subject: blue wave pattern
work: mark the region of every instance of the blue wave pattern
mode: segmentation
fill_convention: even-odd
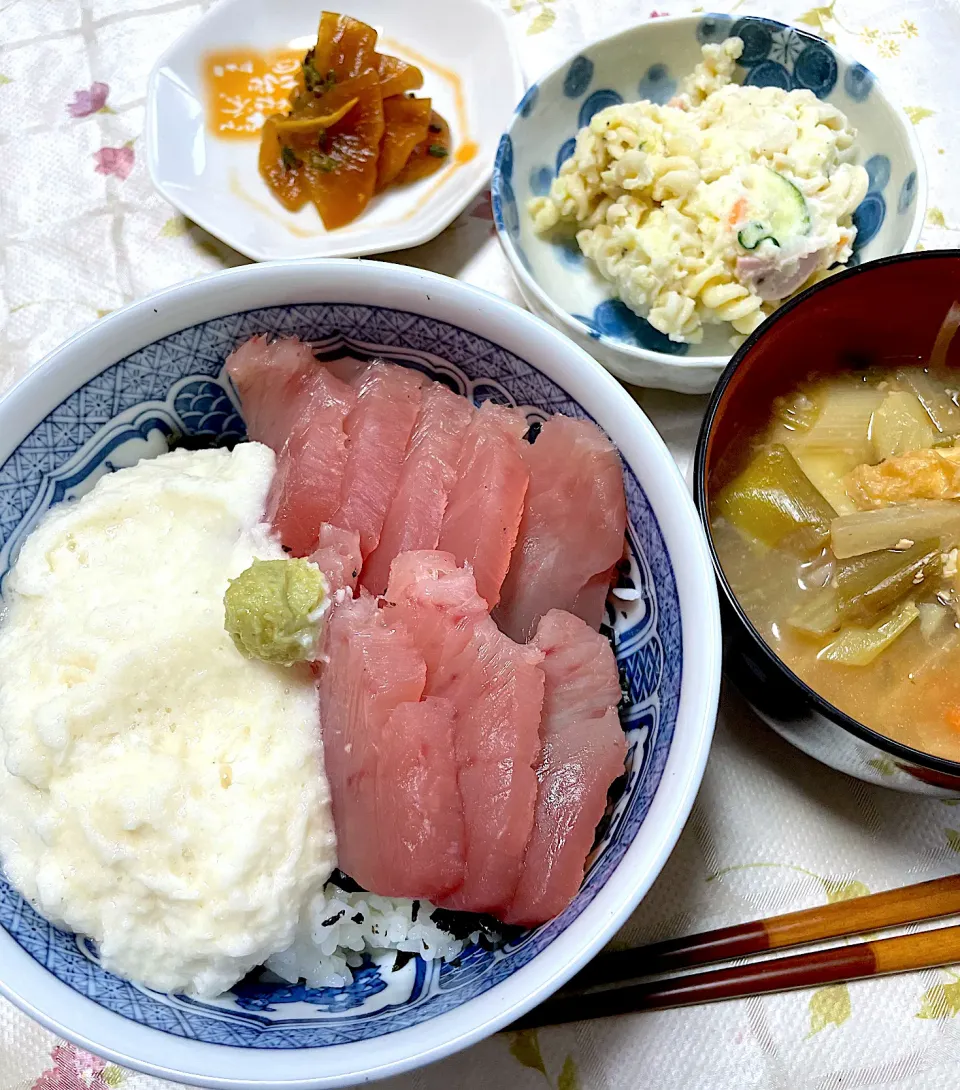
[[[264,980],[262,974],[251,974],[235,986],[232,991],[238,1006],[246,1011],[268,1013],[274,1012],[277,1006],[299,1003],[305,1003],[325,1013],[343,1013],[363,1006],[371,998],[385,991],[387,987],[379,967],[366,957],[362,966],[353,971],[353,980],[350,985],[339,988],[312,988],[302,983],[294,984],[279,984],[274,980]]]
[[[186,434],[200,438],[210,437],[222,443],[237,442],[246,437],[246,429],[243,420],[223,386],[218,382],[207,380],[197,380],[181,387],[174,401],[174,409],[183,423]]]
[[[507,978],[545,949],[588,905],[623,856],[644,819],[662,775],[676,721],[680,689],[682,645],[676,581],[657,520],[634,474],[625,470],[630,570],[620,577],[640,594],[610,615],[618,661],[627,692],[622,718],[630,746],[623,793],[612,801],[604,836],[576,899],[560,917],[493,952],[472,946],[453,964],[440,966],[417,959],[397,1003],[389,970],[368,961],[349,990],[313,989],[248,978],[232,994],[209,1003],[147,991],[102,970],[92,946],[47,924],[7,883],[0,881],[0,923],[26,951],[65,984],[104,1007],[135,1022],[182,1037],[234,1046],[278,1049],[314,1047],[370,1039],[414,1025],[455,1008]],[[182,330],[113,365],[66,399],[27,438],[0,469],[0,547],[15,539],[25,520],[54,501],[54,484],[102,469],[105,447],[140,421],[141,432],[151,420],[163,434],[201,435],[225,442],[243,435],[243,426],[223,372],[223,362],[231,350],[254,333],[301,336],[328,353],[364,351],[416,368],[479,400],[489,397],[524,407],[531,419],[555,412],[583,418],[588,415],[562,388],[526,362],[487,339],[453,325],[408,312],[369,306],[307,304],[239,313]]]

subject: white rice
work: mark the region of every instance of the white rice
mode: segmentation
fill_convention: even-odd
[[[430,917],[435,908],[429,902],[387,898],[365,892],[348,893],[329,882],[301,916],[298,933],[292,947],[267,959],[266,968],[281,978],[293,982],[304,980],[310,987],[344,987],[353,981],[352,969],[360,967],[364,953],[377,954],[386,951],[403,951],[418,955],[426,960],[441,959],[449,961],[459,956],[465,945],[479,938],[479,932],[460,940],[436,925]]]

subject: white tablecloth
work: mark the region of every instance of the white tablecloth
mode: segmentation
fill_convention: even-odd
[[[142,158],[145,75],[160,51],[211,4],[207,0],[0,0],[0,393],[67,335],[152,290],[244,260],[186,221],[153,192]],[[479,1090],[494,1087],[569,1090],[826,1090],[894,1086],[907,1090],[953,1090],[960,1078],[960,972],[929,972],[695,1009],[633,1016],[510,1037],[503,1034],[431,1068],[384,1083],[392,1090]],[[854,782],[808,759],[759,725],[733,694],[725,695],[712,756],[692,817],[662,876],[616,941],[625,945],[739,921],[949,873],[960,864],[960,809]],[[836,0],[811,7],[793,0],[724,1],[715,10],[763,13],[828,35],[874,70],[915,121],[930,175],[930,208],[922,246],[960,246],[960,0]],[[687,1],[651,0],[498,0],[532,78],[587,42],[657,14],[704,10]],[[119,1086],[157,1090],[167,1084],[108,1065],[58,1040],[0,1000],[0,1090],[101,1090]],[[453,275],[520,302],[492,232],[489,202],[483,197],[433,243],[391,258]],[[704,401],[657,392],[637,393],[684,470],[688,467]]]

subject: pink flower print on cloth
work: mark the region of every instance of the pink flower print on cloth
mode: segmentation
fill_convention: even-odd
[[[94,82],[89,89],[80,89],[75,92],[73,101],[67,104],[66,108],[71,117],[79,119],[87,117],[104,108],[109,92],[109,87],[106,83]]]
[[[99,149],[94,155],[96,162],[95,171],[100,174],[107,175],[113,175],[122,181],[126,179],[132,171],[135,160],[135,154],[133,148],[127,145],[118,148],[104,147]]]
[[[54,1066],[44,1071],[34,1083],[31,1090],[110,1090],[117,1085],[118,1079],[110,1077],[111,1073],[120,1075],[119,1069],[111,1066],[108,1071],[106,1061],[63,1041],[54,1047],[51,1054]]]

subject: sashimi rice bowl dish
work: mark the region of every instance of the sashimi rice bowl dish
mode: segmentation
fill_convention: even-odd
[[[263,1042],[280,1018],[425,1007],[425,1018],[497,983],[497,965],[523,964],[584,909],[628,847],[660,778],[679,693],[679,610],[672,570],[652,576],[656,519],[640,547],[627,502],[637,483],[605,432],[543,375],[544,407],[517,402],[518,382],[465,376],[453,341],[449,358],[376,342],[368,322],[363,339],[342,334],[344,306],[252,310],[172,335],[114,365],[71,396],[93,404],[94,386],[118,391],[101,430],[47,475],[3,545],[0,644],[0,850],[8,931],[12,910],[71,938],[58,956],[125,990],[191,1017],[142,1016],[95,993],[98,1003],[166,1032],[221,1043],[280,1048],[356,1040],[385,1031]],[[154,394],[123,410],[122,387],[150,354]],[[626,642],[646,656],[640,669],[622,656]],[[6,475],[31,442],[29,436],[2,470]]]

